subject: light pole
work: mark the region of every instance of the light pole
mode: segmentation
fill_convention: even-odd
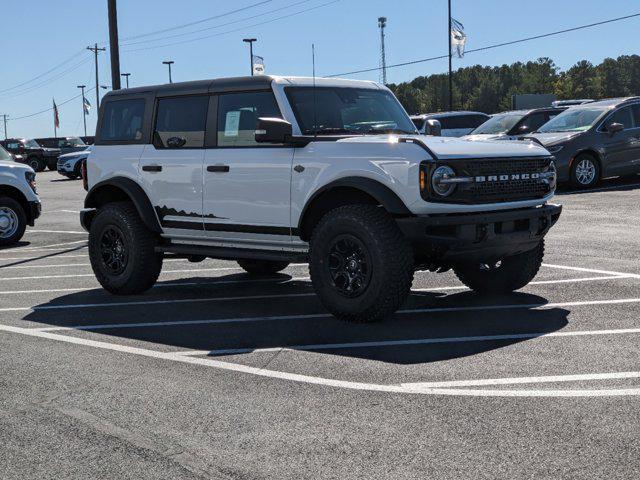
[[[172,69],[171,65],[174,64],[174,61],[163,61],[162,63],[166,65],[168,65],[169,79],[169,83],[172,83]]]
[[[448,45],[449,49],[448,56],[448,63],[449,73],[448,77],[449,89],[449,111],[453,111],[453,89],[452,66],[452,40],[451,33],[452,27],[451,0],[448,0]]]
[[[120,81],[120,70],[119,47],[118,37],[117,14],[116,0],[108,0],[108,12],[109,26],[110,48],[111,70],[113,90],[118,90],[121,88]]]
[[[253,63],[253,43],[257,41],[257,39],[255,38],[246,38],[242,41],[249,44],[250,62],[250,68],[251,76],[255,75],[254,74]]]
[[[87,135],[86,118],[87,112],[86,114],[85,100],[85,96],[84,92],[86,87],[86,85],[80,85],[76,87],[80,89],[81,89],[82,95],[82,110],[84,126],[84,134],[85,138]]]
[[[122,73],[121,76],[125,77],[126,81],[126,87],[128,90],[129,86],[129,76],[132,74],[128,73]]]

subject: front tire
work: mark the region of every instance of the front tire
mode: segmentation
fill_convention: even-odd
[[[249,274],[258,276],[275,274],[287,268],[289,264],[288,262],[280,261],[257,260],[251,259],[242,259],[237,261],[240,267],[244,269]]]
[[[459,267],[454,267],[454,272],[461,282],[475,292],[483,294],[505,294],[521,289],[534,279],[541,267],[544,255],[544,239],[533,250],[503,259],[498,265],[478,265]]]
[[[29,157],[27,162],[30,167],[36,172],[41,172],[45,170],[46,166],[46,165],[43,158],[36,156],[31,156],[33,157]]]
[[[91,225],[89,239],[89,252],[92,269],[103,288],[112,293],[125,295],[142,293],[154,285],[161,271],[163,258],[162,254],[155,252],[157,237],[145,227],[134,206],[126,201],[108,204],[100,209]]]
[[[8,197],[0,197],[0,246],[7,246],[16,244],[23,236],[26,228],[27,222],[26,214],[22,206],[15,199]]]
[[[333,315],[342,320],[361,323],[378,321],[394,313],[403,303],[409,294],[413,278],[413,255],[411,247],[391,217],[381,208],[370,205],[349,205],[334,209],[325,215],[314,229],[310,243],[309,260],[310,274],[313,286],[322,303]]]
[[[574,159],[571,170],[571,178],[573,186],[577,188],[588,188],[593,187],[599,183],[601,171],[599,163],[591,154],[581,154]]]

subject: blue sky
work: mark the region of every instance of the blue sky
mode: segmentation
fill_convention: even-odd
[[[166,58],[175,61],[173,72],[174,81],[244,75],[249,71],[248,51],[241,38],[249,36],[259,38],[254,51],[265,58],[267,73],[286,75],[311,75],[311,44],[316,43],[317,75],[326,75],[379,66],[379,47],[378,16],[387,16],[387,60],[389,64],[447,54],[446,0],[260,0],[119,0],[122,72],[131,72],[132,87],[167,82]],[[0,78],[0,114],[6,113],[15,118],[50,108],[53,97],[60,103],[78,94],[77,84],[94,85],[92,54],[83,48],[94,43],[108,44],[107,0],[3,0],[1,56],[4,60]],[[465,25],[469,49],[640,12],[638,0],[539,0],[528,2],[493,0],[453,0],[453,16]],[[586,59],[596,63],[607,57],[638,53],[636,41],[640,17],[587,30],[469,55],[455,61],[455,68],[475,64],[496,65],[550,56],[563,69],[579,60]],[[26,119],[10,121],[8,128],[10,136],[53,136],[52,113],[48,112]],[[416,76],[447,71],[446,59],[389,70],[388,82],[408,81]],[[61,135],[82,134],[81,100],[77,99],[60,107]],[[239,12],[153,36],[138,36],[151,32],[194,22],[262,2],[266,2]],[[100,55],[101,84],[111,85],[108,52]],[[70,62],[34,81],[17,88],[10,88],[39,76],[69,58]],[[94,132],[96,115],[94,109],[87,118],[89,134]],[[378,71],[352,77],[379,80]],[[170,46],[161,45],[199,38],[209,37]],[[95,92],[89,92],[86,97],[95,105]]]

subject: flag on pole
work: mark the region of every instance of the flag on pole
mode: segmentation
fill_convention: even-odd
[[[252,58],[253,70],[253,74],[256,75],[264,75],[265,73],[265,68],[264,61],[263,57],[255,55],[254,54]]]
[[[85,97],[83,97],[83,106],[84,114],[88,116],[91,108],[91,105],[87,98]]]
[[[54,125],[56,129],[60,127],[60,125],[59,114],[58,109],[54,99],[53,101],[53,105],[54,121]]]
[[[458,21],[452,18],[451,21],[451,54],[456,56],[459,58],[463,58],[464,56],[467,38],[467,36],[464,31],[464,26]]]

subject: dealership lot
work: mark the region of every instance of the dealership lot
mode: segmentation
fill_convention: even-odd
[[[392,319],[373,325],[344,324],[327,315],[313,294],[306,265],[291,265],[282,275],[258,279],[249,277],[232,262],[208,260],[197,265],[181,259],[167,259],[158,285],[144,295],[117,298],[100,289],[88,263],[85,234],[77,223],[84,193],[79,182],[63,180],[53,172],[37,175],[45,213],[20,246],[0,251],[0,430],[0,478],[35,478],[52,471],[69,478],[484,478],[527,476],[538,478],[632,478],[640,473],[636,438],[640,422],[640,346],[640,286],[638,178],[605,181],[598,191],[561,193],[556,200],[565,206],[563,217],[547,238],[546,264],[534,282],[516,295],[484,299],[465,290],[452,274],[416,273],[411,298]]]

